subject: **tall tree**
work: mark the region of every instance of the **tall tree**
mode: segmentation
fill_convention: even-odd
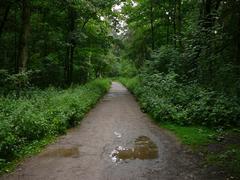
[[[22,13],[21,20],[22,21],[19,41],[19,50],[18,63],[17,72],[22,72],[26,71],[28,58],[28,44],[30,33],[30,27],[31,9],[31,1],[29,0],[21,0],[22,9]]]
[[[1,34],[2,36],[3,29],[6,23],[10,10],[11,6],[12,6],[11,2],[7,2],[6,7],[4,5],[5,9],[4,12],[3,17],[0,22],[0,40],[1,38]]]
[[[154,12],[153,8],[154,8],[153,0],[150,0],[150,18],[151,32],[151,37],[152,41],[151,39],[152,43],[151,41],[152,45],[152,50],[156,49],[155,48],[155,39],[154,35],[155,37],[154,28]]]
[[[68,8],[68,36],[67,53],[65,63],[65,83],[69,85],[72,83],[73,65],[74,51],[76,43],[75,36],[74,37],[77,15],[76,11],[72,5],[71,4]]]

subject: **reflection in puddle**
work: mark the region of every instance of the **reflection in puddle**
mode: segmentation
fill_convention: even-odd
[[[116,132],[113,133],[119,138],[123,137],[122,136],[120,133]]]
[[[139,136],[135,141],[134,147],[132,148],[125,148],[121,146],[119,146],[111,152],[110,156],[112,160],[112,162],[118,162],[122,160],[132,160],[136,159],[145,160],[154,159],[158,158],[158,149],[156,144],[149,138],[145,136]]]
[[[50,150],[46,152],[41,155],[43,157],[66,157],[64,158],[70,157],[77,158],[79,155],[79,151],[77,147],[72,147],[74,148],[62,148]]]

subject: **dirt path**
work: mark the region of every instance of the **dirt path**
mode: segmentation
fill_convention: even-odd
[[[19,179],[23,180],[27,179],[36,180],[40,179],[61,180],[73,180],[77,179],[82,180],[130,180],[135,179],[139,180],[146,179],[152,180],[156,179],[163,180],[168,180],[201,179],[195,175],[199,172],[198,171],[191,156],[186,153],[172,136],[159,128],[144,114],[140,110],[138,105],[134,98],[123,86],[118,83],[113,83],[110,91],[101,101],[86,117],[82,122],[80,126],[72,130],[66,135],[60,138],[56,143],[49,146],[39,155],[26,160],[16,171],[11,174],[0,179]]]

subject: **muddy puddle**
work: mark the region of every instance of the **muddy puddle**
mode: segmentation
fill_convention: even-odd
[[[79,152],[78,147],[74,147],[70,148],[63,148],[53,149],[43,153],[41,156],[42,157],[49,157],[47,158],[54,157],[58,157],[69,158],[67,157],[77,158],[79,156]]]
[[[134,147],[132,148],[127,148],[120,146],[119,146],[112,151],[110,156],[112,160],[112,162],[119,162],[123,160],[136,160],[134,159],[146,160],[157,159],[158,157],[158,148],[156,144],[149,138],[145,136],[141,136],[137,138],[134,143]]]

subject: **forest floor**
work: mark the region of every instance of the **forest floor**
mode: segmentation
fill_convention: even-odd
[[[135,179],[149,179],[153,180],[158,179],[162,180],[213,179],[226,179],[217,173],[206,171],[201,167],[201,159],[180,143],[172,134],[156,125],[147,115],[141,112],[140,108],[135,99],[122,84],[114,82],[109,92],[99,103],[95,108],[90,111],[77,128],[69,130],[67,134],[59,138],[56,143],[50,145],[38,155],[27,159],[12,173],[4,175],[0,179],[22,179],[32,179],[36,180],[40,179],[75,180],[73,179],[94,180],[100,180],[117,179],[128,180]],[[205,174],[208,172],[212,174]]]

